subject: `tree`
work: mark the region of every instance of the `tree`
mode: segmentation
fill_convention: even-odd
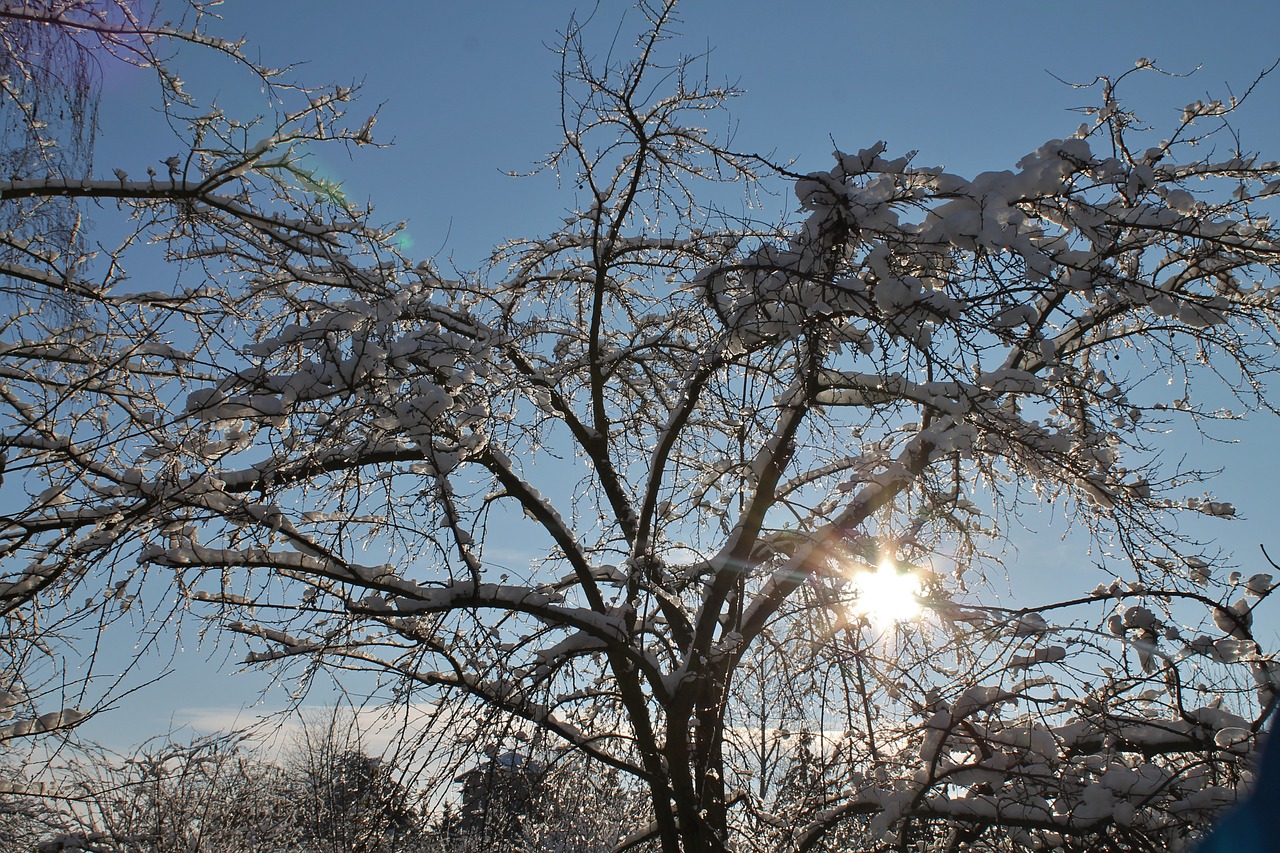
[[[82,290],[94,332],[48,327],[37,345],[19,319],[0,329],[9,362],[0,426],[26,501],[0,532],[13,614],[70,608],[75,590],[112,591],[104,612],[163,572],[191,609],[250,639],[252,664],[303,662],[379,671],[440,703],[475,704],[638,781],[653,817],[621,846],[653,839],[665,853],[757,849],[1165,849],[1193,836],[1249,776],[1246,763],[1275,694],[1275,663],[1253,632],[1253,610],[1274,588],[1270,574],[1221,578],[1216,559],[1179,527],[1187,518],[1231,519],[1235,506],[1202,490],[1207,474],[1163,460],[1164,435],[1231,420],[1225,400],[1273,414],[1280,236],[1265,212],[1280,189],[1280,164],[1195,143],[1228,138],[1235,101],[1195,101],[1164,137],[1152,136],[1119,99],[1129,75],[1158,72],[1148,64],[1094,84],[1100,102],[1078,129],[1031,152],[1012,169],[964,177],[870,146],[807,175],[728,148],[699,127],[732,92],[695,75],[693,59],[668,59],[672,5],[642,4],[647,22],[631,59],[593,63],[575,25],[564,39],[562,145],[545,164],[580,187],[570,218],[549,235],[506,243],[490,270],[454,280],[417,263],[297,167],[296,144],[319,137],[367,141],[367,130],[338,132],[341,95],[313,99],[257,145],[219,117],[198,123],[188,170],[169,181],[7,184],[0,200],[55,195],[111,199],[140,215],[174,263],[200,266],[206,284],[170,292],[130,292],[114,277]],[[1097,538],[1115,580],[1071,600],[1013,611],[984,605],[976,587],[1027,506],[1059,505]],[[790,182],[801,216],[781,225],[735,222],[703,203],[715,182]],[[885,575],[916,573],[929,619],[879,627],[867,610],[867,575],[883,563]],[[539,555],[526,570],[487,557],[494,542],[518,541]]]
[[[44,801],[60,806],[56,819],[48,818],[40,844],[24,847],[25,852],[54,853],[85,850],[95,853],[167,853],[180,850],[192,853],[229,853],[248,850],[288,852],[306,850],[299,844],[300,816],[284,773],[251,753],[238,735],[217,735],[184,742],[163,738],[144,745],[128,756],[116,757],[100,749],[68,755],[40,786]]]
[[[0,852],[5,853],[31,853],[40,841],[61,826],[63,815],[44,798],[39,795],[39,788],[32,784],[24,767],[10,756],[5,756],[0,766],[3,776],[0,786]]]
[[[516,751],[492,752],[486,761],[460,775],[456,781],[462,785],[456,834],[477,838],[482,844],[509,843],[523,834],[523,825],[543,823],[546,819],[544,804],[546,797],[544,778],[546,770],[541,763]],[[454,827],[446,826],[445,831],[455,831]]]
[[[302,848],[315,853],[390,853],[413,849],[420,836],[419,818],[410,793],[400,780],[409,770],[366,753],[353,720],[335,712],[326,719],[307,719],[285,761],[289,781],[290,799],[294,802]]]
[[[175,44],[188,43],[221,52],[268,83],[276,73],[250,64],[240,53],[239,45],[207,37],[203,32],[205,5],[198,1],[172,4],[185,14],[175,22],[161,22],[137,0],[24,0],[0,3],[0,128],[3,132],[0,169],[10,188],[0,221],[0,273],[4,292],[19,304],[35,300],[74,313],[78,299],[74,283],[94,273],[79,266],[95,254],[83,242],[87,226],[74,193],[12,191],[27,182],[48,186],[74,185],[91,178],[103,67],[114,61],[154,71],[160,102],[170,111],[195,105],[169,64],[167,54]],[[117,171],[122,188],[128,176]]]
[[[269,760],[238,733],[198,737],[185,742],[160,737],[122,758],[99,748],[68,748],[37,780],[19,771],[0,793],[0,821],[13,830],[12,853],[88,850],[98,853],[162,853],[179,850],[195,853],[236,853],[248,850],[281,853],[385,853],[420,849],[423,838],[410,794],[395,776],[402,769],[366,754],[345,728],[307,727],[286,754],[283,767]]]
[[[511,750],[492,745],[485,750],[486,757],[459,775],[455,781],[460,787],[456,809],[448,801],[432,835],[435,844],[428,849],[461,853],[499,848],[515,852],[554,851],[558,853],[585,853],[613,849],[631,833],[636,824],[644,825],[647,806],[637,790],[626,788],[617,771],[600,772],[572,751],[561,751],[559,755],[545,755],[534,743],[518,741]]]
[[[68,729],[121,688],[121,673],[97,675],[93,654],[78,657],[75,646],[121,620],[135,619],[141,649],[151,648],[164,621],[154,609],[131,610],[141,590],[143,572],[123,567],[118,558],[135,547],[132,513],[85,503],[69,470],[42,449],[49,439],[70,451],[83,437],[97,433],[97,449],[107,451],[111,426],[119,403],[129,410],[127,421],[159,417],[161,398],[135,397],[129,388],[107,389],[113,370],[100,370],[119,332],[132,337],[136,348],[114,367],[157,389],[175,376],[149,353],[155,351],[195,369],[202,355],[197,339],[184,339],[191,356],[163,343],[175,329],[167,321],[199,306],[181,291],[141,293],[122,291],[137,242],[155,238],[173,269],[200,265],[217,254],[203,240],[239,255],[246,265],[267,269],[278,245],[318,258],[337,249],[344,233],[372,233],[339,205],[323,181],[312,176],[292,152],[314,143],[368,144],[368,130],[328,129],[353,91],[343,88],[323,91],[292,86],[280,73],[248,61],[239,44],[205,35],[203,3],[185,4],[186,17],[170,24],[148,17],[134,0],[0,3],[0,46],[4,50],[0,110],[16,162],[0,187],[0,272],[18,304],[0,321],[4,363],[0,376],[6,410],[0,425],[0,560],[0,742],[12,749],[33,735]],[[113,167],[111,179],[88,179],[95,115],[92,66],[113,60],[152,70],[169,122],[186,132],[178,141],[187,154],[145,166],[145,178]],[[185,89],[169,61],[177,43],[220,53],[239,71],[264,87],[277,114],[257,122],[239,122],[201,105]],[[132,227],[115,247],[85,247],[81,205],[110,203]],[[312,216],[333,211],[336,225],[285,217],[271,207],[296,195]],[[200,328],[196,337],[220,332],[188,313]],[[67,654],[78,660],[72,671],[64,666]],[[28,417],[60,419],[37,425]]]
[[[78,181],[90,177],[100,81],[99,70],[87,45],[70,28],[43,26],[43,19],[53,14],[49,3],[37,2],[18,7],[7,5],[0,7],[0,123],[4,148],[0,152],[0,173],[12,180],[52,177]],[[38,197],[5,206],[0,228],[9,235],[0,244],[0,271],[21,266],[34,245],[34,254],[56,252],[68,258],[82,258],[80,210],[65,198]],[[5,289],[14,299],[22,293],[21,285],[6,278]],[[61,297],[56,302],[66,308],[71,302]],[[72,6],[71,14],[88,9]]]

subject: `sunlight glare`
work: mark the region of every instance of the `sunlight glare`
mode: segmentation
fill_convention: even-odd
[[[878,627],[889,627],[896,623],[916,619],[921,613],[921,604],[918,597],[921,591],[919,578],[913,573],[901,573],[887,560],[883,560],[875,571],[861,571],[854,574],[853,580],[858,592],[858,596],[852,607],[855,613],[866,617]]]

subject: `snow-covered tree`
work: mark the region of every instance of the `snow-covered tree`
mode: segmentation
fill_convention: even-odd
[[[252,850],[267,853],[391,853],[420,850],[425,841],[411,793],[397,781],[402,768],[366,754],[345,730],[306,728],[278,765],[251,744],[243,733],[219,734],[180,741],[170,736],[146,743],[125,757],[95,747],[66,749],[55,759],[47,759],[38,774],[19,768],[0,790],[0,825],[11,831],[13,842],[3,853],[26,853],[86,850],[98,853],[239,853]]]
[[[0,113],[11,155],[0,188],[0,287],[13,297],[0,317],[0,392],[7,413],[0,420],[0,662],[0,742],[14,748],[29,736],[70,728],[111,689],[120,685],[118,671],[99,680],[90,654],[71,673],[63,667],[66,651],[121,618],[137,618],[138,648],[149,648],[164,620],[154,608],[131,612],[137,589],[112,555],[133,537],[132,522],[109,507],[68,514],[69,483],[45,465],[54,460],[37,446],[54,435],[65,450],[92,433],[106,450],[116,403],[147,419],[148,403],[124,386],[110,390],[111,372],[100,369],[123,335],[139,347],[115,366],[147,385],[179,378],[148,354],[157,346],[168,356],[181,356],[167,341],[165,314],[194,320],[193,354],[183,372],[198,364],[200,335],[218,335],[218,320],[211,327],[185,311],[188,297],[205,289],[129,292],[122,287],[137,241],[156,238],[173,270],[209,263],[228,252],[265,269],[277,243],[315,253],[333,252],[341,236],[366,229],[343,209],[332,226],[271,210],[272,202],[320,200],[306,216],[316,216],[333,194],[290,153],[312,142],[368,143],[368,132],[327,127],[353,93],[350,89],[308,90],[291,86],[278,72],[249,62],[238,43],[219,40],[204,33],[205,3],[171,4],[187,17],[161,22],[134,0],[0,3]],[[88,179],[93,132],[93,67],[112,62],[130,63],[152,72],[170,124],[187,130],[176,142],[187,150],[160,163],[127,164],[135,174],[113,165],[108,179]],[[218,53],[268,92],[276,111],[270,119],[236,122],[188,95],[170,60],[177,44]],[[84,239],[82,205],[105,205],[126,229],[113,249]],[[66,418],[30,430],[30,416]],[[101,391],[116,401],[102,406]],[[24,396],[39,386],[39,398]]]
[[[35,797],[30,789],[27,769],[8,755],[0,765],[0,844],[0,853],[30,853],[36,849],[39,842],[62,827],[63,813],[39,795]]]
[[[1168,436],[1235,419],[1232,408],[1274,412],[1267,384],[1277,367],[1280,236],[1267,214],[1280,188],[1280,163],[1224,148],[1235,101],[1196,101],[1163,133],[1150,132],[1119,98],[1129,74],[1159,73],[1148,63],[1094,86],[1098,106],[1081,123],[1004,170],[961,176],[871,144],[805,174],[726,148],[703,128],[730,94],[667,53],[671,6],[650,3],[632,59],[594,64],[574,27],[565,39],[563,141],[546,166],[575,180],[563,225],[500,247],[489,270],[454,278],[410,259],[298,165],[295,146],[318,135],[367,142],[369,130],[336,131],[342,92],[314,96],[264,135],[211,114],[196,121],[191,156],[152,181],[22,182],[0,185],[0,201],[63,194],[118,202],[175,265],[200,269],[200,286],[138,291],[119,278],[120,255],[97,280],[30,266],[32,287],[76,286],[86,314],[72,327],[21,314],[0,327],[4,358],[0,427],[9,456],[0,544],[10,621],[117,617],[164,577],[190,609],[249,639],[249,662],[373,669],[396,681],[400,698],[481,706],[635,780],[648,794],[653,819],[626,839],[667,851],[874,849],[1168,849],[1193,836],[1240,785],[1275,689],[1274,660],[1253,632],[1253,608],[1273,590],[1269,573],[1223,577],[1219,558],[1183,532],[1186,518],[1231,519],[1237,508],[1204,490],[1205,474],[1162,457]],[[1116,578],[1067,601],[1010,611],[985,604],[982,581],[1024,513],[1049,504],[1068,514],[1102,546],[1092,556]],[[800,214],[779,226],[731,221],[710,206],[722,183],[789,182]],[[925,610],[917,620],[884,622],[874,591],[912,576]],[[515,546],[531,555],[527,565],[492,556]]]
[[[615,770],[602,771],[574,751],[562,751],[557,755],[538,757],[543,751],[526,742],[513,749],[486,748],[483,758],[457,776],[458,801],[447,802],[430,835],[426,850],[456,853],[501,849],[519,853],[550,851],[557,853],[589,853],[613,849],[639,825],[643,825],[648,808],[640,791],[624,786],[625,779]]]
[[[413,796],[401,780],[413,774],[407,766],[397,766],[396,755],[387,760],[367,754],[354,719],[340,712],[307,720],[285,756],[288,791],[301,848],[311,853],[392,853],[416,849],[421,839],[420,822]]]
[[[301,811],[287,775],[249,750],[238,735],[217,735],[181,742],[161,737],[126,756],[116,756],[98,749],[65,755],[38,783],[41,798],[58,817],[48,819],[39,844],[25,847],[26,853],[56,853],[81,850],[96,853],[234,853],[249,850],[277,853],[311,850],[302,846]]]
[[[53,177],[78,180],[90,177],[100,83],[100,68],[90,46],[72,28],[45,26],[44,19],[56,13],[51,4],[39,2],[0,5],[0,173],[12,180]],[[73,259],[83,257],[80,209],[69,199],[45,196],[4,205],[0,228],[6,235],[0,244],[0,288],[12,301],[25,295],[20,276],[15,282],[6,277],[10,266],[20,267],[32,244]],[[66,3],[68,18],[90,10],[90,4]],[[74,307],[74,300],[56,292],[48,295],[63,309]],[[96,9],[106,12],[107,4],[97,3]]]

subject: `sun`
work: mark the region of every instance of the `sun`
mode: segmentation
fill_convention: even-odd
[[[887,560],[882,560],[875,571],[861,571],[854,574],[852,579],[857,591],[857,597],[851,608],[857,614],[866,617],[878,627],[886,628],[900,622],[909,621],[918,617],[922,610],[919,597],[921,593],[920,580],[914,573],[900,571]]]

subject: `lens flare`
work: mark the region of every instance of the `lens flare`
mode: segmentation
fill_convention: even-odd
[[[857,591],[857,597],[852,606],[853,612],[865,617],[878,627],[886,628],[900,622],[913,620],[921,614],[921,604],[918,597],[921,593],[920,580],[914,573],[901,572],[887,560],[883,560],[875,571],[864,571],[856,573],[852,579]]]

